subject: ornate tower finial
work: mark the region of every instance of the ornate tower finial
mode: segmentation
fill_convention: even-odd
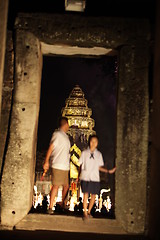
[[[84,96],[84,92],[82,90],[79,86],[80,85],[76,85],[71,92],[65,103],[66,103],[65,107],[62,110],[62,116],[66,116],[68,118],[69,122],[70,129],[69,129],[68,133],[73,139],[74,143],[78,137],[79,138],[81,139],[81,142],[85,143],[87,142],[90,135],[95,134],[95,132],[93,129],[95,125],[94,119],[91,118],[92,112],[92,111],[88,106],[88,102],[85,98]]]

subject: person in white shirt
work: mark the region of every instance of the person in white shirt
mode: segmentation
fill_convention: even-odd
[[[96,135],[92,135],[89,139],[89,148],[83,151],[79,160],[80,167],[78,179],[80,178],[82,191],[83,193],[83,203],[84,215],[84,219],[87,219],[90,214],[90,213],[95,201],[95,195],[100,193],[100,176],[99,171],[112,174],[116,171],[116,167],[110,170],[103,168],[104,164],[103,159],[101,152],[97,150],[98,142],[98,138]],[[90,194],[91,194],[91,198],[89,203],[88,212],[87,214],[87,202],[89,195]]]
[[[55,198],[57,195],[58,190],[59,186],[63,186],[62,197],[62,201],[61,206],[65,205],[64,204],[64,201],[69,188],[69,179],[70,159],[70,143],[69,138],[66,133],[69,129],[68,119],[65,117],[61,117],[59,121],[59,129],[54,132],[52,136],[49,148],[46,155],[45,161],[43,167],[44,171],[48,170],[50,165],[50,161],[51,159],[52,177],[52,186],[50,194],[50,204],[48,212],[49,214],[53,214],[54,212],[52,209],[56,202],[55,203]]]

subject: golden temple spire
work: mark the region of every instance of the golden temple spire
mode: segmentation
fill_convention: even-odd
[[[81,143],[85,143],[87,142],[90,135],[95,134],[95,132],[93,129],[95,125],[94,119],[91,118],[92,112],[91,108],[88,108],[88,102],[85,98],[84,93],[81,88],[77,85],[76,85],[71,92],[69,96],[66,100],[65,102],[65,106],[62,110],[62,116],[64,116],[68,118],[69,122],[70,129],[69,129],[68,133],[72,138],[73,136],[73,140],[75,143],[77,138],[80,138]]]

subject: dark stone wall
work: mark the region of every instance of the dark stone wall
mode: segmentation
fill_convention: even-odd
[[[120,51],[119,62],[119,79],[118,96],[117,119],[117,145],[116,160],[117,164],[116,183],[116,212],[118,218],[125,228],[126,228],[131,232],[141,232],[145,231],[147,200],[146,196],[147,182],[147,170],[148,148],[148,105],[149,101],[148,96],[148,63],[149,55],[147,46],[139,45],[135,47],[131,46],[123,46]]]
[[[7,33],[6,51],[5,58],[4,77],[4,79],[2,89],[2,100],[1,115],[0,134],[0,159],[0,172],[3,165],[3,157],[5,149],[5,145],[6,145],[8,131],[9,125],[10,112],[11,110],[12,96],[14,84],[13,84],[14,64],[14,55],[13,46],[12,33],[11,31]]]
[[[91,17],[74,15],[70,15],[64,14],[65,15],[26,14],[19,14],[16,20],[15,29],[19,29],[32,32],[39,40],[48,44],[67,44],[71,46],[75,45],[81,47],[91,47],[96,46],[116,49],[123,45],[134,44],[141,42],[143,44],[147,43],[150,39],[150,25],[147,19],[125,19],[121,18]],[[143,59],[140,60],[143,61]]]
[[[157,12],[156,17],[157,15],[156,24],[155,46],[154,51],[154,72],[153,93],[153,107],[152,120],[151,125],[152,123],[151,136],[151,167],[150,188],[150,192],[149,213],[149,234],[151,238],[151,239],[156,240],[160,239],[160,1],[157,1]]]
[[[1,114],[2,96],[2,88],[4,77],[4,70],[5,58],[6,40],[7,26],[8,8],[8,0],[1,0],[0,3],[0,42],[1,40],[0,49],[0,122],[1,120]]]

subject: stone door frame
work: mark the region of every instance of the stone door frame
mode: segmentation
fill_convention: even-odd
[[[130,233],[144,233],[146,225],[147,207],[147,170],[148,148],[148,80],[149,45],[150,35],[149,24],[147,20],[120,19],[100,17],[101,18],[72,15],[60,15],[20,14],[17,19],[15,25],[15,83],[14,94],[11,118],[10,134],[3,172],[1,189],[2,187],[1,221],[3,225],[13,226],[21,220],[24,216],[28,214],[32,204],[32,200],[36,155],[37,133],[40,100],[40,96],[42,65],[42,55],[47,54],[56,46],[67,46],[72,49],[77,47],[91,49],[96,48],[108,51],[114,50],[118,51],[118,69],[117,124],[116,149],[116,162],[117,170],[115,176],[116,187],[115,190],[115,212],[116,218],[125,230]]]

